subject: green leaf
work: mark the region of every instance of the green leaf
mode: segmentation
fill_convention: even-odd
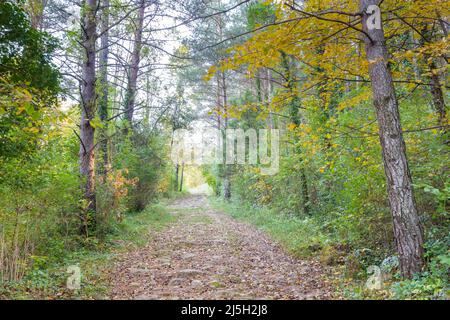
[[[94,128],[104,128],[104,125],[99,117],[95,117],[94,119],[90,120],[90,125]]]

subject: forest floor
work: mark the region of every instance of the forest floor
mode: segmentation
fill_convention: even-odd
[[[333,298],[333,288],[326,278],[327,270],[317,261],[296,259],[289,254],[263,232],[250,225],[236,220],[228,215],[212,208],[205,197],[201,195],[191,195],[173,201],[168,207],[170,214],[178,217],[176,221],[153,236],[148,244],[130,251],[121,253],[117,258],[109,280],[111,287],[108,297],[114,299],[326,299]]]

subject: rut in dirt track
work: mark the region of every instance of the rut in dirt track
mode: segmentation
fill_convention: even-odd
[[[116,299],[326,299],[331,298],[331,288],[323,278],[325,273],[323,267],[317,262],[295,259],[288,254],[261,231],[247,224],[239,222],[227,215],[214,210],[210,207],[206,198],[202,196],[190,196],[173,202],[169,207],[170,212],[179,216],[178,221],[155,236],[147,246],[122,255],[118,260],[113,272],[111,298]]]

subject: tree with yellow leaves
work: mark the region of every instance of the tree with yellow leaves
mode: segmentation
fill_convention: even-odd
[[[401,270],[406,278],[421,270],[423,263],[423,233],[416,206],[401,124],[395,85],[412,87],[412,91],[421,86],[429,87],[439,120],[439,128],[445,132],[447,127],[447,112],[440,78],[446,67],[448,47],[447,24],[441,17],[447,15],[440,10],[446,10],[445,1],[404,1],[400,4],[395,1],[363,0],[359,1],[322,1],[312,0],[303,2],[291,1],[266,1],[265,4],[274,8],[276,20],[266,25],[257,27],[253,36],[246,42],[230,49],[233,58],[223,60],[217,70],[237,69],[245,67],[249,76],[254,76],[261,67],[276,68],[289,56],[299,61],[308,79],[300,90],[290,90],[290,95],[297,99],[299,94],[317,88],[323,110],[335,109],[333,93],[346,90],[346,86],[371,82],[373,101],[376,111],[389,200]],[[428,81],[415,77],[414,68],[418,69],[419,60],[425,60],[424,75]],[[420,36],[421,41],[411,41],[411,33],[413,40]],[[408,50],[413,45],[413,54]]]

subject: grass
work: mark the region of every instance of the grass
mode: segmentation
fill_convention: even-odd
[[[108,241],[118,243],[122,245],[124,244],[141,246],[146,244],[151,238],[153,234],[162,230],[169,224],[173,222],[177,219],[177,215],[173,215],[168,213],[165,203],[159,203],[147,207],[144,211],[137,213],[130,213],[122,223],[116,224],[114,232],[109,237]]]
[[[151,239],[154,234],[162,230],[177,219],[177,215],[168,213],[165,202],[151,205],[141,212],[128,214],[121,223],[116,222],[112,224],[112,229],[108,236],[102,242],[95,238],[84,239],[83,244],[71,251],[63,251],[60,257],[35,257],[35,261],[23,279],[18,282],[2,284],[0,288],[0,299],[102,299],[107,298],[109,273],[116,257],[122,252],[129,250],[133,247],[145,246]],[[68,277],[67,268],[74,265],[79,266],[82,275],[81,288],[73,291],[67,289],[66,282]]]

